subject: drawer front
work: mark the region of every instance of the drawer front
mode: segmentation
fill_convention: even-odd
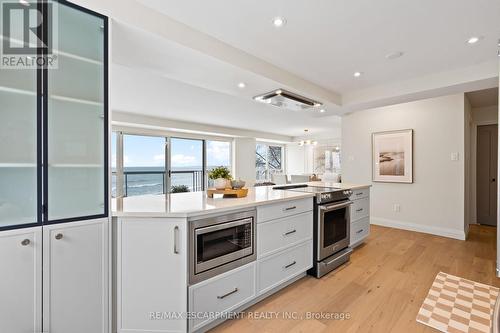
[[[264,293],[294,277],[312,267],[312,260],[313,256],[312,249],[312,240],[291,249],[273,255],[257,262],[257,275],[258,293],[260,294]]]
[[[369,217],[367,217],[360,220],[351,223],[350,236],[350,246],[355,245],[369,235],[370,228],[370,224]]]
[[[230,311],[240,306],[254,298],[256,290],[255,283],[255,262],[251,264],[241,267],[190,287],[189,290],[190,299],[189,306],[190,311],[199,314],[200,319],[194,319],[190,320],[190,326],[191,330],[195,330],[217,318],[201,318],[204,314],[212,312],[221,312]]]
[[[313,211],[296,215],[259,224],[257,227],[257,250],[258,258],[272,254],[310,239],[312,239],[313,233]]]
[[[351,206],[351,222],[356,221],[365,217],[369,216],[370,205],[369,198],[365,198],[363,199],[355,200]]]
[[[365,188],[361,189],[353,190],[353,194],[350,196],[350,200],[356,200],[365,198],[369,197],[370,189],[368,188]]]
[[[294,215],[308,211],[312,211],[313,207],[313,198],[304,198],[306,199],[293,200],[269,205],[261,206],[257,207],[257,223],[259,223],[288,216]]]

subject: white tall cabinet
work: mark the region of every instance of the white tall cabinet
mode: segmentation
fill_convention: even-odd
[[[53,66],[42,66],[29,69],[0,67],[0,323],[0,332],[105,333],[109,331],[109,268],[108,135],[108,19],[104,16],[66,1],[42,1],[30,0],[23,2],[0,0],[1,12],[6,15],[8,6],[14,6],[15,15],[10,16],[10,32],[2,31],[1,40],[12,45],[33,45],[22,40],[26,26],[23,17],[41,18],[37,35],[44,45],[52,45],[52,50],[37,46],[29,58],[46,59],[55,56],[58,62]]]

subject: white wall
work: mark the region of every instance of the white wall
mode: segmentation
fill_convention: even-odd
[[[234,159],[233,164],[234,166],[235,178],[240,178],[247,182],[247,187],[251,187],[256,181],[256,170],[255,165],[256,161],[255,159],[256,139],[254,138],[236,138],[234,141]]]
[[[299,146],[297,143],[294,143],[286,145],[286,161],[285,165],[286,169],[285,173],[288,175],[297,174],[304,174],[306,169],[306,152],[304,146]]]
[[[447,96],[356,112],[342,117],[342,169],[344,182],[372,184],[371,211],[372,223],[447,236],[464,240],[464,94]],[[414,184],[380,183],[372,183],[372,165],[371,136],[373,132],[406,129],[414,129]],[[455,152],[459,152],[459,161],[452,161],[450,155]],[[394,212],[393,204],[400,204],[400,212]]]

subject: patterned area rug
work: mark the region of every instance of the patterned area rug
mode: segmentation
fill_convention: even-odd
[[[482,332],[491,333],[492,316],[499,290],[498,288],[468,280],[441,272],[436,277],[423,304],[417,316],[417,321],[443,332],[456,333],[466,332],[477,333]]]

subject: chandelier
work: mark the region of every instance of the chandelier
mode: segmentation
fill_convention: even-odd
[[[316,145],[318,144],[318,142],[314,140],[308,139],[306,140],[302,140],[298,142],[299,146],[303,146]],[[308,131],[308,129],[307,129],[304,130],[306,136],[308,132]]]

